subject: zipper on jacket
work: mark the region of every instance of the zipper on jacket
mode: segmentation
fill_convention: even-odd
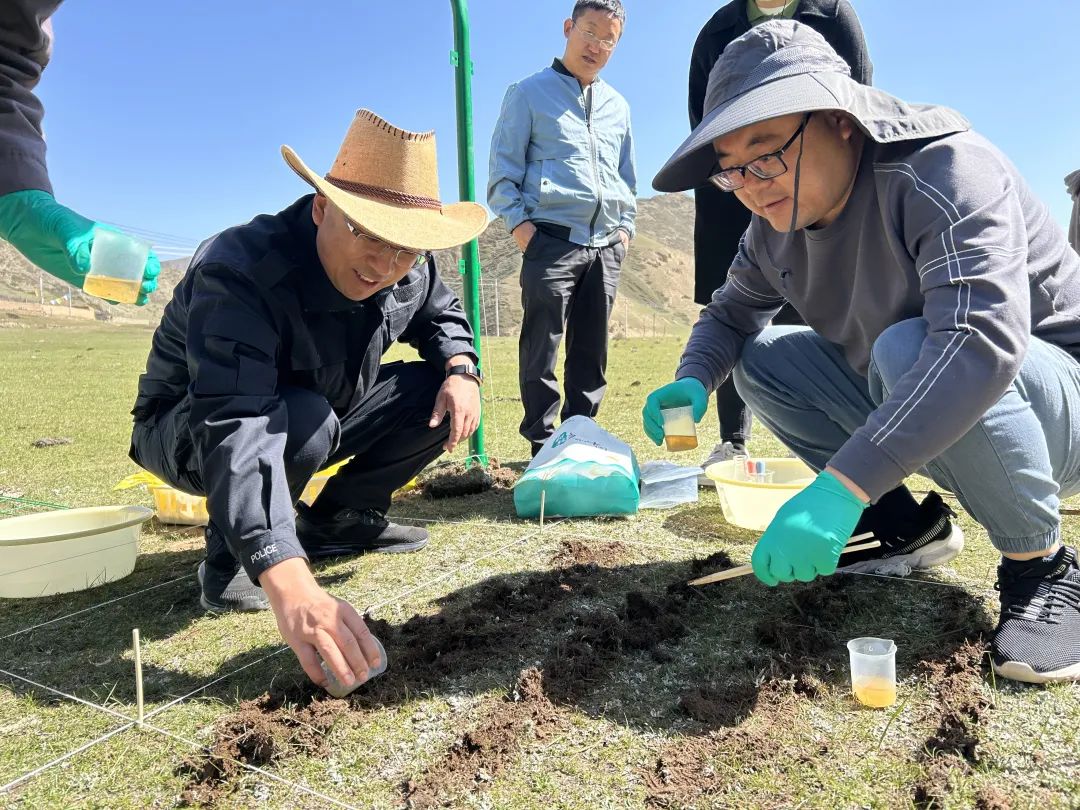
[[[587,130],[589,139],[590,157],[597,197],[597,203],[589,226],[590,244],[593,237],[595,224],[601,212],[603,201],[602,187],[600,181],[596,151],[595,137],[592,128],[592,107],[595,90],[583,88],[582,90]]]

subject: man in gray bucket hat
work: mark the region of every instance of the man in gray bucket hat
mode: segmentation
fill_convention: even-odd
[[[650,394],[643,413],[645,432],[659,442],[661,408],[690,404],[703,417],[709,392],[733,372],[738,391],[768,428],[820,475],[781,508],[753,551],[754,573],[769,585],[831,573],[866,505],[919,471],[954,493],[1004,556],[997,573],[1002,612],[993,643],[993,665],[1001,676],[1033,682],[1080,680],[1080,570],[1077,552],[1060,541],[1059,499],[1080,492],[1080,258],[1010,161],[952,109],[911,104],[851,80],[848,67],[815,30],[788,20],[759,25],[729,46],[710,75],[705,117],[653,180],[658,191],[688,190],[708,177],[720,188],[734,193],[754,214],[725,285],[717,290],[692,332],[673,382]],[[809,327],[768,327],[768,321],[787,300],[800,312]],[[897,552],[886,543],[875,553],[886,559]]]

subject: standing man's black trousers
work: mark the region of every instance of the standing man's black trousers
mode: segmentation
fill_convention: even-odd
[[[531,442],[533,455],[553,433],[556,414],[563,420],[576,415],[595,417],[605,392],[609,320],[613,310],[621,267],[626,251],[616,231],[609,245],[598,248],[582,246],[555,235],[551,226],[540,223],[523,256],[521,275],[523,318],[519,340],[519,385],[524,414],[519,433]],[[564,398],[559,415],[560,395],[555,369],[564,330],[566,334],[564,373]]]

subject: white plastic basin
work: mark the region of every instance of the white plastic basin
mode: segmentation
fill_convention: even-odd
[[[28,515],[0,520],[0,598],[30,598],[87,589],[123,578],[134,570],[141,524],[154,514],[152,510],[139,506],[102,506]]]
[[[725,461],[709,465],[705,470],[706,474],[715,484],[725,519],[731,524],[751,530],[764,531],[782,504],[812,482],[816,474],[800,460],[795,458],[755,458],[754,460],[766,463],[766,468],[774,473],[773,483],[759,483],[735,480],[735,461]]]

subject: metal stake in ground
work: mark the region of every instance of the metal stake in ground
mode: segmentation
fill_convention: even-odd
[[[540,513],[539,517],[540,529],[540,534],[543,535],[544,526],[545,512],[546,490],[542,490],[540,500]]]
[[[140,635],[138,627],[132,630],[132,637],[134,654],[136,685],[137,717],[137,724],[141,727],[144,722],[144,700],[141,655]]]

